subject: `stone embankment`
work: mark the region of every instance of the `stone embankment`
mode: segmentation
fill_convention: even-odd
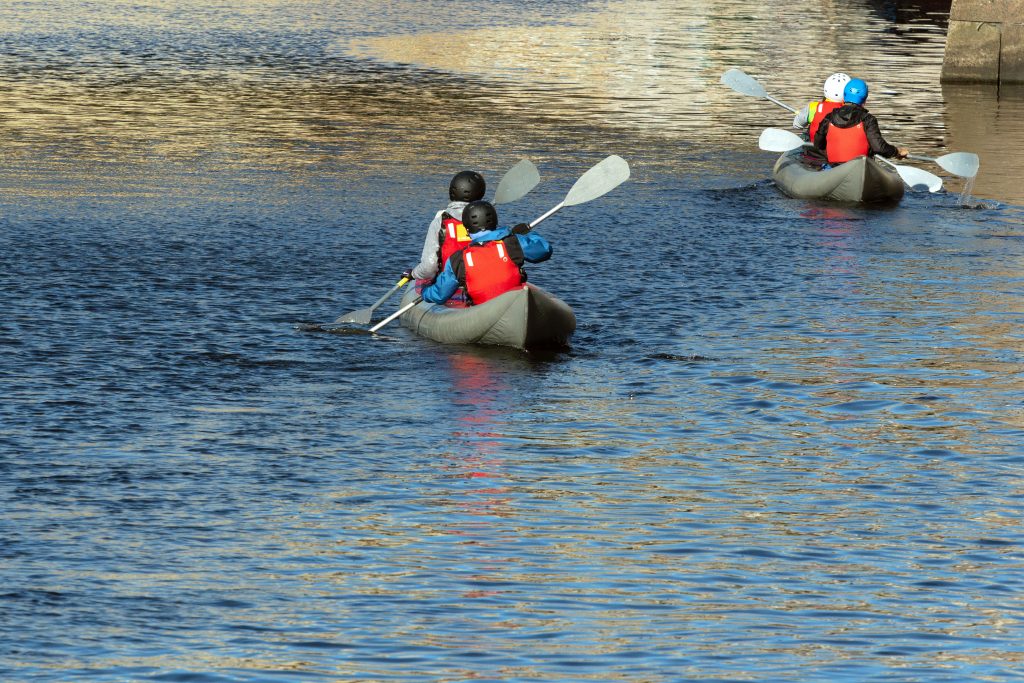
[[[944,82],[985,82],[1005,84],[1024,84],[1024,0],[952,0],[942,76]]]

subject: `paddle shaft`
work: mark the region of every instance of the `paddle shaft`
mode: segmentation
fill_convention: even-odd
[[[402,287],[410,281],[410,278],[402,277],[389,291],[370,307],[371,311],[376,309]]]
[[[796,114],[797,110],[789,105],[778,100],[766,94],[764,98],[788,110],[792,113]]]
[[[529,225],[531,229],[533,228],[541,222],[552,215],[559,210],[564,207],[564,202],[560,202],[560,203],[530,223]]]
[[[369,330],[371,333],[377,331],[389,323],[414,307],[424,300],[422,296],[417,296],[414,300],[391,315],[384,319]]]

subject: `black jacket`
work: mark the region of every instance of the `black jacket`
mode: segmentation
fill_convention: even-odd
[[[899,152],[897,147],[887,142],[881,135],[876,118],[860,105],[848,103],[828,114],[823,120],[817,131],[813,142],[816,148],[824,151],[826,147],[827,132],[830,125],[835,125],[840,128],[849,128],[862,122],[865,134],[869,144],[871,155],[878,155],[888,158],[896,157]]]

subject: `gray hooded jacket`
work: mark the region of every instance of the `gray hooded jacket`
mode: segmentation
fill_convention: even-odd
[[[442,227],[441,222],[443,213],[447,213],[458,220],[462,219],[462,211],[468,202],[456,201],[451,201],[444,210],[438,211],[429,225],[425,239],[420,261],[411,272],[415,279],[434,279],[445,264],[438,263],[439,250]]]

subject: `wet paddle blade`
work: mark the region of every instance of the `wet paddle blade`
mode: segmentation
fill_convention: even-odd
[[[962,152],[956,152],[938,157],[935,161],[942,168],[948,172],[958,176],[970,178],[976,176],[979,170],[980,164],[980,160],[977,154]]]
[[[494,204],[500,204],[509,203],[517,200],[529,193],[540,182],[540,175],[535,165],[527,159],[522,159],[504,175],[499,183],[492,202]]]
[[[937,192],[942,189],[942,180],[937,176],[921,169],[909,166],[897,166],[896,168],[904,182],[912,189],[917,190],[927,189],[931,193]]]
[[[338,317],[333,323],[353,323],[361,325],[365,325],[369,324],[372,318],[373,308],[365,308],[350,312]]]
[[[581,176],[568,192],[561,206],[571,206],[588,202],[601,196],[612,190],[630,177],[630,171],[627,161],[616,155],[611,155],[600,162]]]
[[[761,84],[755,79],[738,69],[730,69],[723,74],[720,80],[721,83],[739,93],[750,96],[761,98],[767,97],[767,93]]]
[[[766,151],[779,152],[786,152],[801,147],[807,143],[797,135],[791,132],[779,129],[771,128],[767,128],[761,134],[759,138],[759,148]]]
[[[910,154],[907,158],[913,160],[926,161],[936,163],[944,170],[954,175],[970,178],[976,176],[979,169],[980,163],[978,155],[973,153],[957,152],[945,155],[935,158]]]

